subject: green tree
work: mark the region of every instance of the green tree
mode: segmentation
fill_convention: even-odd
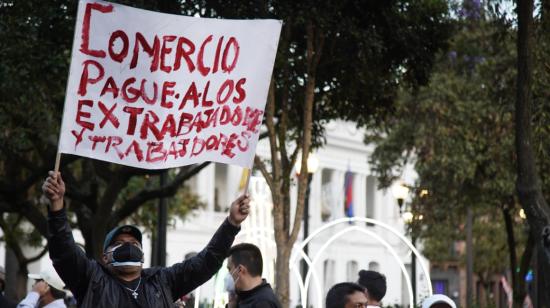
[[[539,63],[546,64],[546,59],[542,58],[535,62],[535,43],[536,25],[540,27],[539,33],[547,32],[550,24],[547,19],[548,9],[547,2],[542,7],[542,20],[534,21],[534,0],[517,0],[518,25],[517,46],[517,86],[515,110],[515,146],[517,158],[517,174],[516,187],[520,201],[527,215],[532,235],[537,248],[538,277],[540,289],[545,290],[550,289],[550,242],[550,207],[547,202],[547,198],[544,194],[537,159],[539,164],[545,155],[539,155],[533,142],[542,131],[533,128],[533,115],[537,113],[534,108],[533,100],[534,76],[534,65]],[[540,298],[535,300],[542,307],[550,307],[550,295],[545,291],[539,291]],[[547,54],[547,43],[542,40],[542,54]],[[542,89],[542,98],[547,94],[546,90]],[[544,34],[540,38],[548,38]],[[538,113],[540,117],[545,113]],[[539,70],[539,74],[545,74]]]
[[[297,157],[301,154],[302,170],[306,170],[307,158],[313,148],[321,145],[323,140],[323,125],[331,119],[342,118],[355,121],[361,125],[379,120],[382,114],[391,111],[396,90],[401,83],[413,88],[427,81],[435,53],[445,46],[449,31],[447,3],[443,1],[404,1],[391,1],[204,1],[205,9],[203,16],[238,18],[275,18],[283,20],[283,27],[273,76],[267,102],[265,120],[271,152],[268,160],[255,159],[255,165],[261,172],[270,188],[274,206],[273,214],[275,219],[275,240],[277,244],[276,283],[277,294],[286,308],[289,303],[289,273],[288,266],[291,250],[297,239],[301,227],[307,183],[307,172],[302,172],[295,183],[293,177],[293,170]],[[297,184],[296,206],[291,206],[291,188]]]
[[[417,185],[430,191],[428,200],[415,200],[424,218],[422,222],[424,226],[419,235],[424,238],[427,254],[436,261],[449,257],[447,253],[453,242],[464,239],[464,224],[467,208],[472,208],[476,216],[474,227],[474,243],[475,271],[481,280],[506,268],[510,269],[516,302],[521,303],[525,295],[524,277],[531,258],[532,244],[526,244],[522,228],[514,230],[513,225],[522,223],[517,217],[519,208],[514,186],[515,179],[513,127],[513,95],[515,80],[513,39],[515,34],[514,28],[495,11],[469,10],[462,6],[457,23],[458,31],[451,43],[450,52],[441,55],[428,86],[422,88],[415,92],[403,91],[400,97],[396,114],[386,125],[373,129],[373,134],[366,139],[377,144],[372,160],[383,186],[389,186],[399,175],[402,167],[408,162],[412,162],[419,176]],[[508,265],[502,257],[502,243],[508,243]],[[506,230],[506,237],[494,231],[497,226]],[[517,251],[522,251],[522,261],[518,260]],[[489,217],[492,225],[488,226],[486,222]]]

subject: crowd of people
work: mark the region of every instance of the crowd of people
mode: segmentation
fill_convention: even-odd
[[[280,308],[281,304],[269,283],[262,277],[263,261],[260,249],[251,243],[232,244],[250,210],[250,198],[243,194],[232,203],[228,215],[205,248],[195,256],[169,267],[143,268],[144,256],[142,248],[142,233],[137,227],[130,225],[116,227],[107,234],[104,242],[102,261],[90,260],[75,243],[64,206],[65,185],[59,172],[50,172],[42,188],[50,203],[48,209],[49,251],[54,269],[45,270],[38,274],[28,274],[35,281],[31,290],[20,303],[12,302],[3,296],[5,277],[4,270],[0,268],[0,308],[62,308],[75,306],[95,308],[108,307],[132,308],[165,307],[181,307],[186,305],[180,300],[217,273],[226,259],[228,273],[225,279],[225,286],[229,296],[228,308]],[[334,285],[326,295],[326,308],[338,308],[381,307],[387,288],[385,275],[375,271],[360,270],[357,282],[345,282]],[[456,308],[455,302],[443,295],[434,295],[424,300],[422,308]]]

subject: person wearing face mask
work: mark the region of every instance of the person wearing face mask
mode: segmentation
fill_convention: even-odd
[[[280,308],[281,304],[275,295],[269,283],[262,279],[263,262],[261,252],[257,246],[247,243],[243,243],[234,246],[230,249],[227,263],[227,267],[229,272],[226,278],[226,290],[231,293],[232,290],[236,295],[236,305],[232,307],[245,308],[251,307],[260,308]]]
[[[17,306],[17,308],[67,308],[64,301],[65,293],[63,290],[65,284],[53,269],[45,269],[39,274],[28,274],[28,277],[36,281],[32,287],[32,289],[22,301]]]
[[[50,257],[57,272],[74,295],[79,307],[88,308],[150,308],[164,308],[173,307],[175,301],[210,279],[222,266],[242,222],[248,216],[250,199],[247,195],[240,196],[231,205],[228,216],[221,225],[205,248],[195,256],[172,266],[143,269],[144,255],[142,249],[142,235],[138,228],[128,225],[118,227],[109,232],[105,238],[101,263],[87,258],[83,251],[75,243],[63,204],[65,185],[59,172],[51,172],[41,188],[50,203],[48,210],[48,224],[49,234],[48,241]]]

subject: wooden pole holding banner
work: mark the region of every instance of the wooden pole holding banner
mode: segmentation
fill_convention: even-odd
[[[243,194],[246,195],[248,194],[249,186],[251,175],[251,169],[249,168],[245,169],[247,170],[247,176],[245,185],[243,190]]]
[[[245,184],[243,188],[243,195],[248,196],[249,185],[250,183],[251,173],[251,169],[249,168],[245,168],[244,171],[247,172],[246,180]],[[241,207],[238,208],[240,208],[239,210],[241,214],[245,214],[245,213]]]
[[[56,156],[54,171],[55,172],[57,173],[59,170],[61,157],[61,153],[59,151]]]

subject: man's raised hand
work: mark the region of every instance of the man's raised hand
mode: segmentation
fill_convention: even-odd
[[[63,209],[63,199],[65,192],[65,185],[63,181],[59,172],[49,171],[48,176],[44,182],[42,188],[43,194],[47,197],[51,204],[50,211],[56,211]]]
[[[246,194],[239,197],[231,204],[229,216],[229,221],[232,225],[236,226],[240,226],[241,222],[245,220],[248,215],[250,211],[250,198],[248,194]]]

